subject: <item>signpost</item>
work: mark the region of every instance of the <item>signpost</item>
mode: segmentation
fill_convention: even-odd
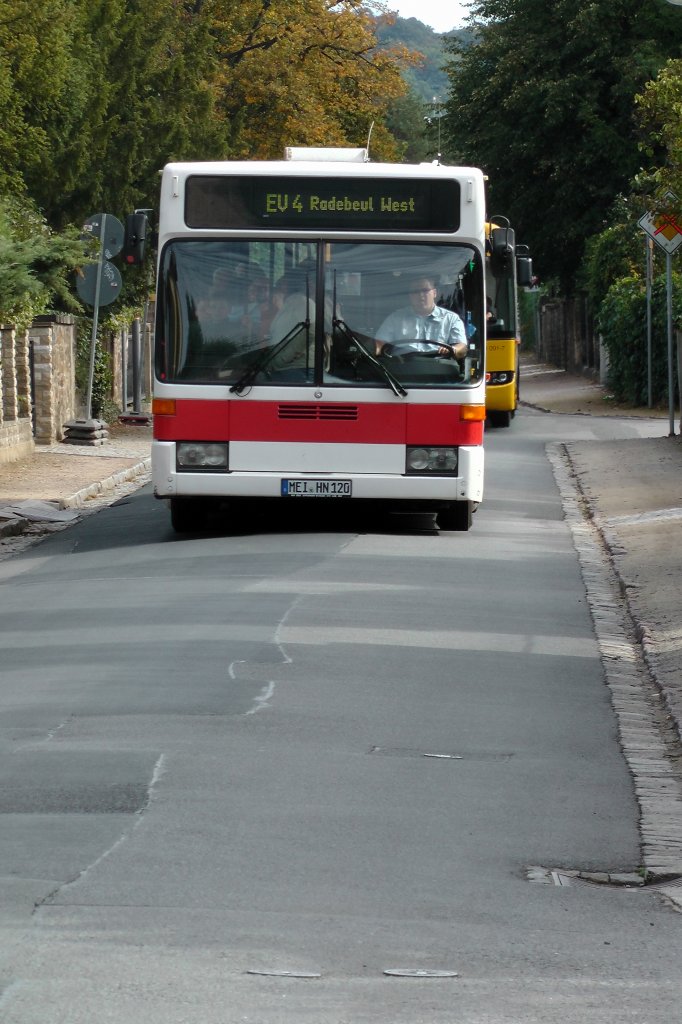
[[[93,316],[88,379],[84,419],[72,421],[66,425],[66,436],[64,440],[70,443],[97,445],[102,444],[108,435],[105,422],[92,418],[92,403],[99,307],[108,305],[117,299],[121,293],[122,281],[120,271],[109,261],[121,252],[124,242],[124,227],[116,217],[101,212],[88,218],[83,226],[82,236],[84,240],[96,237],[100,242],[97,264],[89,264],[79,272],[76,284],[77,293],[84,303],[93,307]]]
[[[682,244],[682,228],[672,215],[648,212],[638,221],[639,225],[666,254],[667,319],[668,361],[669,431],[669,436],[674,436],[674,370],[672,300],[672,256]],[[671,203],[676,202],[677,198],[673,193],[666,193],[665,200]]]

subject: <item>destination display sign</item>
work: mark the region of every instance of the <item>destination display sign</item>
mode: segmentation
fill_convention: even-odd
[[[354,178],[193,175],[186,180],[185,221],[188,227],[196,229],[321,229],[333,231],[383,230],[452,233],[458,229],[460,220],[460,188],[458,181],[447,179]]]

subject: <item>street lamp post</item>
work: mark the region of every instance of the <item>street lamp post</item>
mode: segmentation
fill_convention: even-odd
[[[441,119],[443,115],[443,111],[440,107],[440,100],[438,96],[433,96],[431,105],[434,111],[432,115],[427,115],[424,119],[430,128],[433,124],[433,120],[437,120],[437,144],[436,163],[440,164],[441,160]],[[682,0],[679,1],[682,5]]]
[[[440,109],[440,99],[434,95],[433,100],[434,107],[436,108],[435,117],[437,118],[438,130],[437,158],[439,163],[441,159],[441,124],[442,112]]]
[[[677,360],[678,382],[678,387],[680,399],[681,417],[681,433],[682,431],[682,332],[677,331]],[[682,0],[665,0],[668,4],[682,7]]]

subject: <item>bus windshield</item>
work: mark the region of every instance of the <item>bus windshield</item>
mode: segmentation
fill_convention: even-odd
[[[158,380],[181,384],[223,384],[237,391],[248,383],[260,386],[308,384],[343,386],[461,388],[481,381],[484,313],[483,275],[475,248],[461,244],[368,241],[173,239],[162,252],[157,300],[156,369]]]

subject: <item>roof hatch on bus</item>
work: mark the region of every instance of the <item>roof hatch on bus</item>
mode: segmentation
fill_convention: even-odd
[[[285,147],[285,159],[291,161],[356,162],[365,163],[369,161],[368,149],[364,148],[340,147]]]

